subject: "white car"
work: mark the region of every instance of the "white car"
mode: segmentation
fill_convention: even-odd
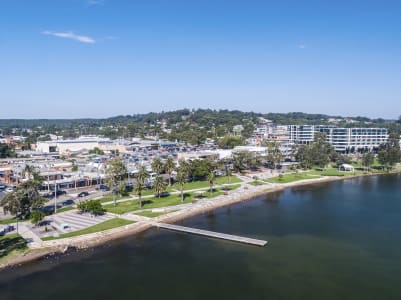
[[[7,193],[13,192],[15,188],[13,187],[7,187],[5,190],[6,194]]]

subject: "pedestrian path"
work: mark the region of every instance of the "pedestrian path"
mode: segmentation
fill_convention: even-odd
[[[24,223],[20,223],[19,225],[18,232],[27,242],[28,243],[40,243],[42,242],[40,238],[25,224]]]

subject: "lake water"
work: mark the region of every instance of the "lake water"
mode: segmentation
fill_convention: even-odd
[[[106,246],[43,260],[0,273],[0,300],[78,299],[95,300],[132,299],[187,299],[376,299],[401,299],[401,175],[390,175],[374,177],[353,179],[289,189],[260,197],[180,222],[182,225],[268,240],[268,245],[264,247],[250,246],[192,235],[153,229],[136,236],[114,241]]]

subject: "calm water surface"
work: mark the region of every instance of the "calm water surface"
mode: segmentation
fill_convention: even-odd
[[[229,207],[183,221],[183,225],[269,240],[268,246],[261,248],[168,231],[150,230],[137,236],[115,241],[106,246],[32,263],[14,270],[0,272],[0,300],[35,299],[84,299],[89,300],[134,299],[306,299],[401,299],[401,175],[379,176],[381,177],[362,178],[290,189]]]

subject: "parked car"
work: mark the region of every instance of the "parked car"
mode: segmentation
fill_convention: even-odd
[[[106,191],[110,191],[110,189],[107,185],[101,184],[100,186],[96,188],[97,190]]]
[[[85,197],[89,195],[90,194],[86,191],[82,191],[84,192],[80,192],[78,195],[78,197]]]
[[[65,206],[74,204],[74,201],[72,199],[68,199],[68,200],[62,202],[62,205]]]
[[[63,195],[67,194],[66,191],[62,190],[57,190],[56,193],[57,196]]]
[[[0,184],[0,190],[2,190],[6,189],[7,186],[3,184]]]
[[[14,226],[10,225],[4,225],[6,226],[1,226],[0,229],[0,235],[3,235],[14,230],[15,230]]]
[[[6,193],[10,193],[14,191],[16,188],[16,186],[10,186],[6,188],[5,191]]]
[[[132,183],[127,183],[129,182],[125,183],[125,185],[126,191],[131,192],[133,190],[134,186],[134,184]]]

